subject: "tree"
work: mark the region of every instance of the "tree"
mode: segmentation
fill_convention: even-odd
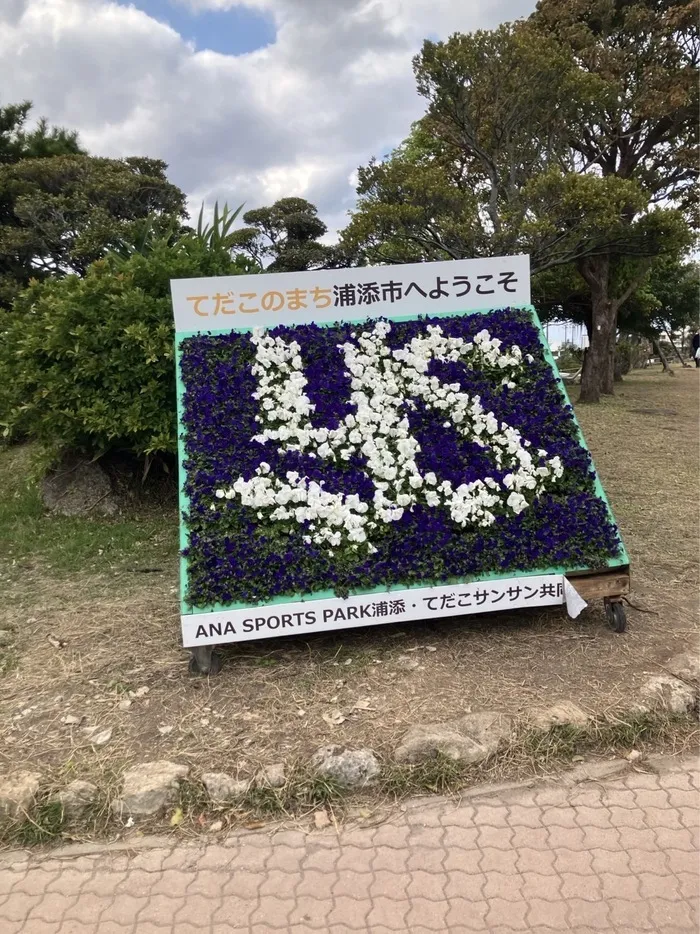
[[[0,108],[0,164],[12,164],[28,158],[44,158],[63,155],[86,154],[80,146],[77,132],[58,127],[50,127],[45,119],[41,118],[33,130],[27,131],[25,127],[32,105],[28,100],[19,104],[11,104]]]
[[[420,260],[529,251],[534,273],[574,263],[592,296],[592,341],[586,364],[586,400],[596,399],[602,389],[612,389],[612,359],[618,310],[647,274],[649,258],[687,238],[687,222],[672,209],[659,207],[635,173],[603,172],[597,161],[586,158],[575,145],[577,139],[587,139],[603,122],[608,108],[629,106],[623,80],[609,81],[596,70],[594,54],[585,68],[569,40],[535,18],[531,22],[505,25],[494,31],[452,36],[447,42],[426,42],[414,62],[419,92],[428,99],[427,113],[404,146],[384,163],[372,163],[360,173],[358,208],[343,236],[348,244],[366,249],[370,258],[381,261],[403,255]],[[694,93],[687,79],[684,54],[676,56],[664,46],[665,78],[656,82],[656,94],[665,86],[664,107],[685,111]],[[688,129],[688,119],[679,117],[662,137],[684,165],[674,185],[685,186],[687,149],[678,143],[678,134]],[[565,7],[620,7],[624,0],[560,0]],[[663,175],[653,164],[659,154],[651,144],[645,179]],[[655,77],[653,53],[647,70],[633,79],[639,83]],[[628,54],[634,44],[625,33]],[[675,39],[666,34],[666,44],[673,46]],[[632,30],[632,15],[624,27]],[[633,65],[627,53],[626,69]]]
[[[51,158],[26,158],[12,164],[0,165],[0,305],[8,306],[12,299],[33,278],[60,277],[73,273],[83,276],[90,264],[102,255],[107,247],[133,235],[146,218],[165,222],[186,217],[184,194],[165,177],[166,164],[158,160],[144,158],[108,159],[76,154],[55,156]]]
[[[0,107],[0,308],[9,306],[13,298],[31,279],[75,273],[82,275],[92,261],[102,255],[108,246],[124,240],[135,240],[146,223],[157,230],[170,226],[174,220],[178,228],[185,215],[185,196],[165,178],[165,163],[140,157],[116,160],[91,158],[80,146],[77,133],[60,127],[51,127],[42,117],[33,128],[27,128],[32,104],[25,102]]]
[[[0,433],[10,439],[30,438],[38,443],[46,465],[58,461],[66,453],[94,457],[124,451],[142,458],[173,453],[177,445],[173,324],[170,291],[170,279],[249,273],[250,261],[233,256],[219,234],[210,227],[185,234],[172,244],[166,236],[152,239],[146,252],[126,256],[111,253],[91,264],[82,277],[75,275],[34,282],[17,297],[12,311],[0,323],[0,370]]]
[[[637,182],[648,203],[642,207],[629,206],[620,219],[631,228],[657,204],[675,203],[688,213],[694,212],[694,186],[697,176],[699,34],[697,24],[697,4],[681,0],[540,0],[529,24],[537,32],[554,39],[572,58],[580,75],[593,80],[587,105],[569,127],[570,164],[573,170],[598,173],[603,178]],[[618,293],[614,293],[610,267],[615,250],[602,250],[578,260],[578,270],[590,289],[594,324],[582,378],[581,400],[597,401],[601,392],[612,393],[614,345],[618,312],[647,274],[649,260],[639,265]]]
[[[698,264],[679,257],[662,256],[654,261],[648,279],[621,311],[619,325],[622,332],[640,335],[658,341],[665,333],[673,345],[671,334],[697,325],[700,312],[700,284]]]
[[[248,211],[242,216],[246,227],[233,232],[231,239],[232,246],[242,250],[257,264],[270,272],[301,271],[309,269],[334,268],[344,264],[341,252],[337,246],[326,245],[319,242],[320,238],[326,234],[328,228],[318,216],[317,208],[305,199],[289,197],[279,200],[272,205]]]

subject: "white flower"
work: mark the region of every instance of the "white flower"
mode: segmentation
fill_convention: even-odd
[[[215,491],[218,498],[239,496],[243,505],[253,506],[274,521],[306,523],[313,543],[326,542],[336,548],[351,541],[356,548],[378,524],[397,521],[416,502],[448,508],[455,522],[485,527],[495,522],[494,506],[518,514],[545,488],[564,473],[560,458],[547,459],[547,451],[539,450],[537,462],[526,448],[531,446],[515,429],[500,423],[493,413],[485,411],[478,396],[472,397],[461,391],[460,383],[442,384],[436,376],[427,376],[430,361],[463,361],[477,368],[485,366],[504,371],[503,386],[515,388],[515,376],[525,364],[519,347],[505,348],[483,328],[471,342],[444,336],[441,326],[430,326],[402,348],[392,350],[384,343],[392,325],[379,321],[374,328],[340,347],[351,384],[351,403],[354,409],[334,428],[312,428],[308,419],[315,408],[308,399],[299,345],[257,330],[252,334],[257,356],[252,371],[259,383],[253,397],[260,401],[262,432],[254,436],[256,443],[277,442],[279,452],[302,451],[309,457],[348,459],[359,451],[365,459],[365,470],[376,490],[372,501],[365,503],[356,494],[330,493],[293,471],[286,472],[286,483],[273,475],[269,465],[262,461],[253,480],[236,479],[230,490]],[[444,424],[455,429],[462,437],[490,450],[499,471],[507,470],[502,484],[492,477],[453,488],[449,481],[440,482],[432,471],[422,476],[416,463],[421,447],[412,434],[409,415],[416,408],[414,399],[449,416]],[[377,549],[368,542],[368,553]]]
[[[514,492],[509,495],[507,500],[507,504],[509,507],[516,515],[523,511],[528,505],[527,501],[523,495],[519,493]]]

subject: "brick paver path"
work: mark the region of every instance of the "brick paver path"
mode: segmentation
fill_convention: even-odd
[[[0,856],[0,933],[5,934],[219,934],[323,931],[331,934],[408,932],[423,934],[436,931],[553,934],[557,932],[632,934],[698,932],[698,774],[694,762],[656,764],[650,772],[630,771],[617,779],[575,783],[544,783],[481,794],[459,802],[439,798],[415,802],[378,827],[307,833],[298,830],[238,832],[222,842],[177,845],[171,840],[142,841],[138,848],[71,850],[50,854],[13,853]]]

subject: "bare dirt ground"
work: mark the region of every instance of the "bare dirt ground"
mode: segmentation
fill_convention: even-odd
[[[186,653],[179,647],[175,514],[163,516],[163,530],[131,535],[128,554],[112,564],[101,557],[109,521],[84,522],[79,534],[94,537],[95,561],[83,559],[68,572],[59,570],[39,550],[28,560],[0,554],[3,598],[0,608],[0,629],[12,630],[16,645],[0,649],[0,771],[34,766],[57,782],[90,777],[110,786],[129,763],[158,757],[189,762],[197,772],[219,769],[247,776],[264,764],[304,760],[315,748],[329,742],[370,746],[385,756],[410,724],[450,719],[474,709],[494,708],[516,713],[569,698],[596,715],[625,706],[645,674],[659,673],[666,658],[697,640],[698,580],[698,371],[676,369],[673,379],[648,369],[628,376],[615,396],[597,407],[577,406],[577,412],[631,556],[633,583],[628,632],[620,637],[607,628],[601,603],[591,606],[574,622],[558,609],[472,617],[437,623],[376,627],[308,638],[288,638],[224,647],[222,673],[211,680],[188,677]],[[109,739],[97,746],[85,730],[95,727]]]

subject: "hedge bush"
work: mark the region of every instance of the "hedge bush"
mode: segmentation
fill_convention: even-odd
[[[124,261],[112,256],[93,263],[84,279],[74,276],[31,284],[16,300],[11,311],[5,313],[0,324],[0,425],[6,439],[29,438],[38,442],[47,461],[55,461],[69,451],[93,457],[124,450],[138,456],[173,453],[176,448],[176,413],[174,367],[174,334],[169,286],[170,278],[237,274],[246,271],[225,248],[213,249],[193,236],[173,244],[158,242],[147,255],[136,254]]]

